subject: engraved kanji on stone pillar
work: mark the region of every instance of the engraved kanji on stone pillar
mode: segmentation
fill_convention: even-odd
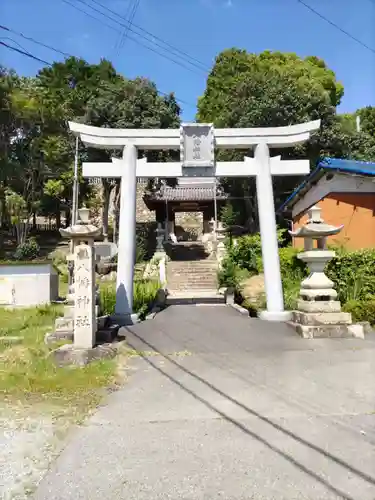
[[[75,277],[74,275],[75,287],[74,320],[74,343],[75,347],[86,348],[90,348],[94,346],[97,327],[95,308],[95,251],[92,245],[81,244],[75,247]]]

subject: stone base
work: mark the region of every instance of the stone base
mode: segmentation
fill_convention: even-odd
[[[96,332],[96,341],[99,343],[112,343],[118,336],[118,334],[120,327],[118,324],[112,324],[101,329]]]
[[[267,311],[261,311],[258,315],[259,319],[266,321],[277,322],[287,322],[291,321],[292,317],[292,312],[288,311],[273,312]]]
[[[299,335],[306,339],[321,338],[355,338],[364,339],[364,330],[363,326],[358,324],[350,325],[303,325],[292,322],[288,323],[296,330]]]
[[[95,337],[97,343],[110,343],[114,341],[117,337],[120,326],[111,322],[110,316],[103,316],[97,318],[97,331]],[[47,333],[44,340],[48,345],[58,342],[62,340],[74,342],[73,323],[72,328],[64,330],[60,329],[56,331],[51,333]]]
[[[70,318],[60,317],[55,319],[55,330],[56,332],[60,332],[73,331],[74,327],[74,322],[73,318]]]
[[[292,320],[295,323],[303,325],[311,326],[334,325],[336,326],[341,325],[352,325],[352,318],[350,313],[342,312],[309,312],[293,311]]]
[[[297,310],[302,312],[313,313],[321,313],[325,312],[330,313],[337,313],[341,312],[341,302],[332,300],[330,301],[314,301],[298,300],[297,305]]]
[[[77,348],[71,344],[67,344],[51,352],[51,355],[58,366],[76,366],[83,367],[93,361],[103,359],[111,359],[115,357],[118,351],[118,347],[114,347],[113,345],[105,344],[90,348]]]
[[[58,331],[46,334],[44,340],[45,344],[50,345],[63,340],[64,341],[69,341],[73,342],[74,340],[74,335],[72,330],[70,331]]]

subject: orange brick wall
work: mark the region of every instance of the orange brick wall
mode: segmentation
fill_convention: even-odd
[[[375,194],[342,194],[332,193],[317,204],[322,210],[321,215],[326,223],[336,226],[344,225],[343,230],[337,235],[328,238],[328,243],[334,245],[341,245],[351,250],[375,247]],[[293,230],[298,229],[301,225],[305,224],[308,218],[307,214],[305,214],[294,219]],[[299,248],[303,247],[303,239],[294,237],[293,246]]]

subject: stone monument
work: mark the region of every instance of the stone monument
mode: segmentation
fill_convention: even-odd
[[[76,224],[65,229],[60,229],[61,236],[71,239],[74,252],[74,263],[73,282],[70,290],[68,304],[65,309],[63,318],[58,318],[55,323],[55,332],[47,335],[45,341],[51,343],[64,339],[73,341],[72,345],[65,345],[54,351],[55,358],[59,364],[73,364],[84,365],[92,360],[115,355],[115,350],[95,344],[102,342],[112,342],[118,333],[119,325],[111,324],[109,316],[97,317],[99,308],[96,304],[97,300],[97,289],[95,281],[95,266],[96,260],[95,256],[94,239],[100,235],[100,229],[90,224],[88,209],[79,209],[79,219]]]
[[[338,234],[344,226],[336,227],[326,224],[321,217],[321,209],[314,205],[308,212],[309,217],[308,222],[296,231],[289,231],[292,236],[304,238],[304,252],[298,254],[298,258],[307,264],[310,274],[301,284],[300,295],[297,305],[297,311],[293,311],[292,325],[301,336],[305,338],[340,337],[353,337],[364,338],[363,325],[353,325],[351,314],[341,311],[341,305],[337,298],[337,293],[334,288],[334,284],[324,273],[325,267],[330,260],[335,257],[335,252],[327,249],[327,237]],[[316,240],[316,248],[313,247]]]

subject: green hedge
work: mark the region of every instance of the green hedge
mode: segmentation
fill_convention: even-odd
[[[351,300],[363,300],[367,301],[375,298],[375,249],[365,249],[351,252],[336,249],[336,257],[329,262],[326,269],[327,276],[335,283],[335,287],[338,293],[339,299],[343,304]]]
[[[353,322],[359,322],[368,321],[371,325],[375,325],[375,299],[370,300],[353,300],[349,301],[343,306],[343,310],[352,314]]]
[[[336,250],[336,257],[329,262],[326,268],[327,275],[333,282],[339,298],[345,310],[352,313],[354,321],[368,321],[375,325],[375,249],[365,249],[351,252],[340,248]],[[249,276],[263,272],[260,235],[243,236],[237,239],[237,245],[228,248],[228,256],[224,263],[223,269],[219,275],[219,281],[222,286],[238,286],[244,276],[245,271]],[[301,282],[308,272],[307,266],[297,256],[301,250],[290,247],[279,248],[281,276],[282,275],[285,305],[287,309],[293,309],[296,304]],[[283,232],[279,230],[279,240],[281,240]]]

